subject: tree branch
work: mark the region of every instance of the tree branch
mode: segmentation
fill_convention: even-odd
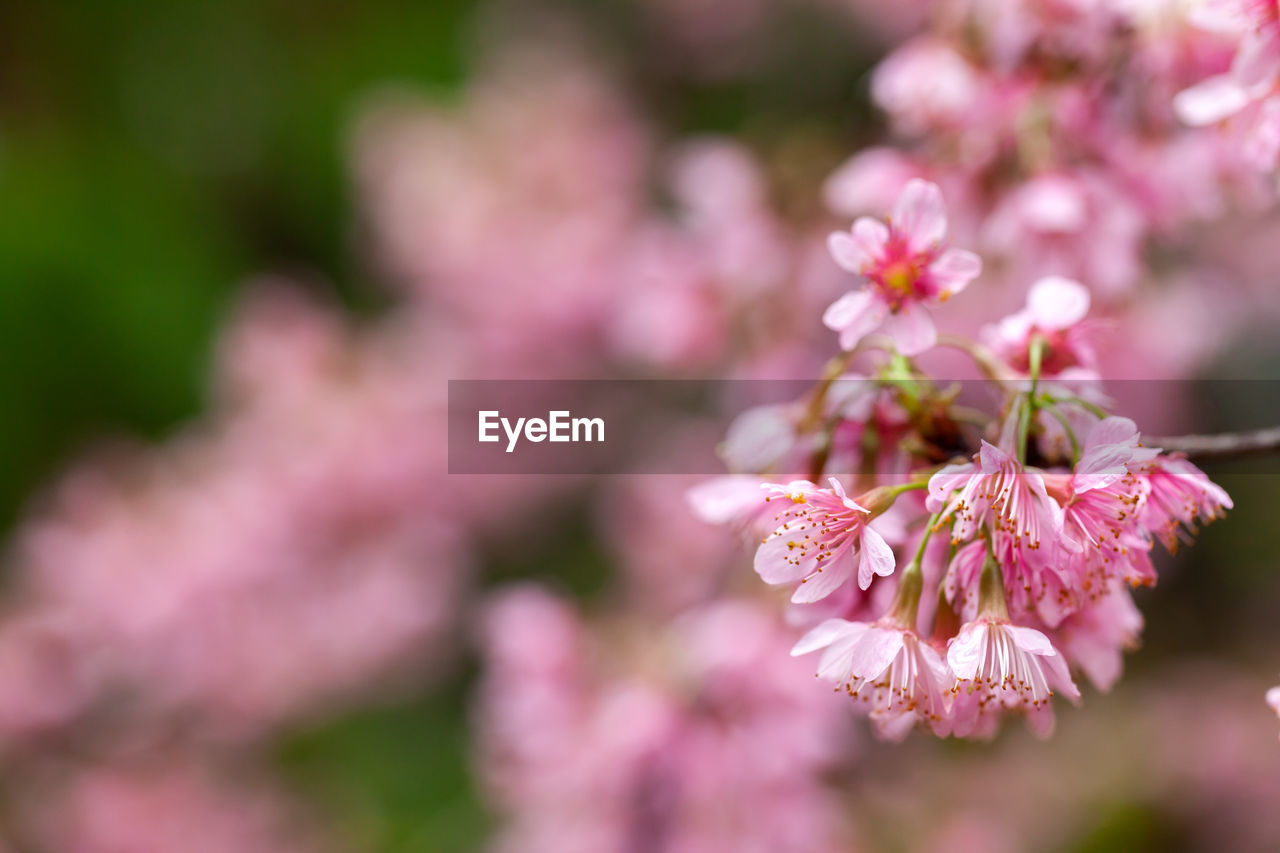
[[[1280,454],[1280,426],[1254,431],[1208,435],[1195,435],[1160,437],[1144,437],[1143,445],[1161,448],[1167,452],[1181,452],[1196,460],[1222,460],[1241,459]]]

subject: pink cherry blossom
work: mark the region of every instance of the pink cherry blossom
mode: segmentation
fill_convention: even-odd
[[[1242,133],[1242,149],[1259,169],[1273,169],[1280,151],[1280,13],[1276,3],[1269,0],[1217,0],[1201,7],[1193,17],[1195,22],[1206,29],[1231,34],[1241,40],[1229,72],[1209,78],[1179,93],[1174,100],[1175,111],[1185,123],[1195,126],[1213,125],[1228,120],[1237,122]]]
[[[1029,713],[1029,721],[1038,734],[1047,735],[1052,727],[1050,699],[1056,690],[1075,702],[1081,695],[1071,678],[1065,659],[1043,633],[1032,628],[1012,624],[1007,620],[990,617],[982,617],[964,625],[948,647],[947,661],[957,680],[955,691],[979,696],[979,714],[1000,710],[1019,710]]]
[[[834,619],[825,621],[810,631],[792,648],[792,655],[804,655],[824,648],[817,675],[842,687],[854,701],[866,703],[870,710],[870,718],[878,733],[891,740],[901,740],[917,722],[931,727],[937,734],[945,733],[948,705],[946,692],[951,680],[949,671],[937,651],[918,637],[914,631],[887,618],[873,624]]]
[[[1107,584],[1106,592],[1088,606],[1067,617],[1054,632],[1056,645],[1073,665],[1084,673],[1098,690],[1109,691],[1120,677],[1123,666],[1123,652],[1136,647],[1144,624],[1143,616],[1136,606],[1128,589],[1117,580]]]
[[[1033,550],[1038,549],[1044,537],[1056,534],[1061,526],[1060,507],[1046,494],[1044,481],[1040,474],[1023,466],[1012,456],[984,440],[975,462],[945,466],[929,480],[928,509],[939,514],[939,523],[951,522],[953,540],[959,543],[973,538],[989,520],[993,529],[1006,533]]]
[[[831,595],[852,578],[856,567],[858,587],[866,590],[874,577],[891,575],[895,566],[893,553],[883,536],[869,525],[873,511],[847,497],[840,481],[830,478],[831,489],[823,489],[807,481],[796,481],[784,486],[770,484],[765,487],[772,493],[766,500],[787,505],[775,516],[781,523],[756,551],[754,569],[768,584],[798,584],[792,597],[794,603],[812,603]]]
[[[1162,456],[1145,465],[1143,471],[1149,490],[1143,512],[1142,523],[1171,551],[1176,551],[1179,542],[1188,542],[1200,524],[1216,520],[1234,506],[1230,496],[1184,456]]]
[[[1031,341],[1038,335],[1043,347],[1040,364],[1041,376],[1053,376],[1073,368],[1093,369],[1096,365],[1096,356],[1090,328],[1083,322],[1090,306],[1090,292],[1078,282],[1059,276],[1049,276],[1035,282],[1029,290],[1026,307],[986,330],[987,344],[1016,369],[1024,373],[1029,370]]]
[[[849,849],[841,840],[842,809],[822,783],[824,774],[840,766],[848,743],[847,714],[830,691],[813,689],[813,678],[785,652],[793,637],[766,608],[743,601],[724,600],[691,610],[672,622],[636,625],[613,616],[594,621],[545,591],[527,586],[499,594],[481,624],[485,671],[476,712],[479,737],[478,771],[498,824],[490,849],[515,853],[584,853],[605,850],[769,851],[773,850],[826,851]]]
[[[98,853],[169,853],[178,849],[192,853],[315,853],[332,850],[318,828],[299,818],[299,807],[263,780],[240,773],[231,778],[221,778],[192,757],[158,751],[142,760],[118,760],[95,766],[73,768],[64,785],[54,791],[43,785],[33,824],[42,849]]]
[[[947,224],[941,192],[936,185],[915,178],[906,184],[887,223],[866,217],[855,220],[850,233],[835,233],[829,239],[829,250],[839,266],[866,279],[864,289],[850,292],[831,305],[823,316],[824,325],[840,334],[840,346],[850,350],[866,335],[883,325],[902,353],[914,356],[932,347],[936,339],[936,328],[924,305],[942,302],[965,288],[981,271],[981,260],[971,252],[943,247]]]
[[[1049,488],[1063,504],[1063,523],[1059,562],[1068,568],[1076,588],[1089,597],[1104,595],[1109,580],[1120,579],[1135,585],[1149,585],[1155,583],[1155,573],[1149,557],[1151,546],[1150,534],[1140,521],[1149,490],[1147,479],[1139,475],[1141,467],[1157,456],[1159,451],[1139,446],[1140,436],[1134,423],[1127,418],[1109,417],[1098,422],[1087,435],[1081,457],[1069,479],[1063,482],[1064,475],[1045,475]]]

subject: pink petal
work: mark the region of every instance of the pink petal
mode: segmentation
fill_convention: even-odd
[[[730,475],[711,479],[688,489],[685,494],[686,502],[698,518],[710,524],[726,524],[747,514],[763,505],[765,496],[760,487],[761,481],[759,477],[740,475]]]
[[[1081,669],[1099,691],[1108,692],[1114,685],[1122,673],[1123,662],[1120,650],[1102,639],[1090,636],[1080,637],[1073,636],[1064,646],[1071,655],[1073,663]]]
[[[983,622],[971,622],[964,625],[957,636],[950,642],[947,653],[947,663],[957,679],[972,681],[984,656],[988,626]]]
[[[1045,740],[1052,736],[1056,723],[1055,715],[1052,706],[1047,703],[1038,708],[1031,709],[1026,716],[1027,725],[1038,739]]]
[[[1071,233],[1081,231],[1088,223],[1088,203],[1083,185],[1070,175],[1049,173],[1035,178],[1016,195],[1021,215],[1034,230],[1051,233]]]
[[[798,547],[792,545],[800,537],[792,531],[779,530],[763,542],[757,549],[754,560],[754,568],[758,575],[767,583],[775,585],[796,582],[817,569],[816,552],[811,547],[808,556],[797,559]]]
[[[1075,492],[1080,493],[1099,488],[1105,488],[1128,474],[1128,464],[1138,458],[1144,460],[1152,457],[1156,452],[1136,447],[1140,436],[1135,423],[1131,419],[1120,417],[1108,417],[1097,423],[1090,431],[1086,439],[1083,454],[1075,470],[1073,486]]]
[[[1009,464],[1016,464],[1010,454],[982,439],[979,454],[979,463],[984,474],[993,474],[998,472],[1002,466]]]
[[[1005,628],[1019,647],[1030,654],[1045,656],[1052,656],[1058,653],[1047,636],[1041,632],[1032,628],[1009,624]]]
[[[721,454],[729,468],[734,471],[759,471],[769,469],[796,444],[796,427],[793,406],[786,404],[756,406],[741,413],[732,421],[727,431]]]
[[[889,209],[907,181],[919,174],[919,169],[897,149],[881,147],[864,149],[840,166],[824,183],[823,194],[828,208],[835,213],[853,216],[868,212]]]
[[[1081,697],[1080,691],[1071,678],[1067,664],[1063,655],[1056,653],[1051,656],[1044,656],[1041,661],[1046,671],[1046,678],[1049,685],[1057,692],[1065,696],[1074,704],[1078,704]]]
[[[881,740],[892,743],[901,743],[911,732],[920,718],[916,711],[882,712],[878,710],[870,715],[870,720],[877,737]]]
[[[937,331],[932,319],[927,310],[918,304],[912,303],[906,305],[896,313],[888,316],[884,331],[893,339],[896,346],[903,355],[914,356],[924,352],[933,347],[937,339]]]
[[[1180,92],[1173,98],[1173,107],[1180,120],[1189,125],[1202,126],[1214,124],[1235,114],[1250,103],[1249,94],[1228,74],[1213,77]]]
[[[853,561],[851,553],[846,552],[824,562],[821,571],[812,571],[797,588],[791,598],[791,602],[799,604],[807,604],[819,601],[836,591],[851,578],[853,571]]]
[[[866,679],[874,680],[883,674],[902,650],[904,642],[904,634],[901,630],[883,628],[878,626],[870,626],[851,650],[851,670],[853,674]]]
[[[942,241],[946,232],[947,221],[941,191],[937,185],[917,178],[908,182],[896,204],[891,218],[893,226],[903,234],[911,251],[919,253],[932,248]]]
[[[870,527],[864,527],[860,539],[858,582],[860,588],[865,590],[869,587],[874,575],[887,576],[892,574],[895,568],[895,559],[891,548],[880,534]]]
[[[1254,90],[1253,95],[1261,95],[1271,88],[1280,72],[1280,37],[1270,32],[1255,32],[1246,37],[1239,48],[1231,69],[1231,75],[1239,85],[1247,90]]]
[[[1193,6],[1188,10],[1187,17],[1188,21],[1198,28],[1217,33],[1231,35],[1241,35],[1249,31],[1253,25],[1249,8],[1239,0],[1206,0]]]
[[[959,293],[975,278],[982,272],[982,262],[979,256],[972,252],[958,249],[948,249],[929,266],[929,272],[937,284],[941,292],[949,296]]]
[[[1054,331],[1069,328],[1084,319],[1090,307],[1090,292],[1078,282],[1059,276],[1047,276],[1033,284],[1028,295],[1027,310],[1036,326],[1047,331]]]
[[[851,633],[851,628],[855,634],[859,624],[838,618],[832,618],[824,621],[805,634],[795,645],[791,650],[790,655],[797,656],[807,654],[830,645],[842,636]]]
[[[841,347],[846,350],[852,350],[864,336],[879,326],[887,312],[884,302],[869,290],[848,292],[824,311],[823,322],[828,328],[838,332]]]
[[[1266,694],[1266,703],[1280,715],[1280,686],[1269,688]]]
[[[850,232],[835,232],[828,237],[828,248],[836,263],[847,271],[857,274],[862,274],[879,259],[889,238],[889,230],[883,222],[866,217],[862,217],[855,221]]]
[[[919,643],[920,651],[935,685],[941,689],[949,688],[954,680],[954,675],[941,655],[931,646],[925,643]]]
[[[964,485],[973,473],[974,467],[973,463],[964,463],[960,464],[947,465],[935,473],[928,482],[928,497],[926,501],[926,507],[929,512],[937,512],[941,510],[951,496],[952,492]]]
[[[820,658],[817,673],[818,677],[839,682],[847,681],[852,673],[852,650],[870,626],[864,623],[850,623],[846,631],[832,642]]]

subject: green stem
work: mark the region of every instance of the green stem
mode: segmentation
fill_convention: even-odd
[[[969,356],[984,375],[993,381],[1001,382],[1016,378],[1013,372],[990,350],[977,343],[956,335],[940,334],[935,345],[958,350],[963,352]]]
[[[1031,399],[1035,399],[1040,376],[1044,350],[1046,342],[1042,335],[1036,333],[1031,336],[1029,351],[1029,370],[1031,381]]]
[[[918,610],[923,588],[923,575],[918,561],[913,561],[900,572],[898,586],[889,612],[894,621],[900,626],[915,631],[918,619]]]
[[[1030,398],[1024,396],[1019,399],[1019,408],[1018,415],[1016,452],[1019,463],[1025,464],[1027,459],[1027,445],[1032,412],[1032,406]]]
[[[940,517],[940,512],[931,515],[927,522],[924,535],[919,545],[913,561],[920,564],[923,560],[923,556],[927,545],[932,535]]]
[[[1059,403],[1069,403],[1077,405],[1087,410],[1101,419],[1109,418],[1109,414],[1106,410],[1095,404],[1085,400],[1077,396],[1069,396],[1061,398],[1055,398],[1052,402]]]
[[[913,480],[913,481],[895,486],[886,487],[889,494],[895,497],[898,495],[908,491],[920,490],[924,490],[928,488],[928,481]]]

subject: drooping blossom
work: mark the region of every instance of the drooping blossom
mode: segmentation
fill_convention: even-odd
[[[1066,661],[1044,634],[1032,628],[1012,624],[1006,619],[981,615],[977,620],[964,625],[948,647],[947,661],[957,680],[954,690],[976,696],[978,701],[971,712],[979,716],[1005,710],[1026,712],[1033,729],[1042,736],[1051,733],[1053,722],[1050,700],[1056,690],[1076,702],[1081,695],[1070,676]]]
[[[1189,542],[1200,525],[1221,518],[1225,511],[1234,507],[1230,496],[1197,467],[1184,457],[1173,455],[1159,457],[1146,465],[1143,473],[1149,489],[1143,512],[1143,522],[1171,553],[1177,549],[1179,542]]]
[[[939,514],[939,522],[951,525],[953,540],[958,543],[972,539],[989,520],[994,530],[1006,533],[1032,550],[1038,549],[1044,537],[1056,534],[1061,525],[1060,508],[1047,494],[1042,476],[1019,463],[1015,457],[984,440],[974,462],[945,466],[929,480],[928,509]]]
[[[884,506],[863,506],[847,496],[840,481],[831,477],[829,489],[823,489],[807,481],[796,481],[784,486],[769,484],[765,488],[771,493],[767,499],[770,503],[784,505],[775,518],[781,523],[756,551],[754,569],[768,584],[798,584],[791,598],[796,603],[816,602],[834,593],[856,575],[858,588],[866,590],[875,576],[887,576],[893,572],[895,564],[893,553],[883,536],[868,523],[883,510]]]
[[[1134,422],[1126,418],[1110,417],[1098,422],[1086,436],[1081,457],[1069,479],[1064,482],[1064,475],[1045,475],[1062,505],[1063,522],[1059,561],[1071,570],[1075,586],[1089,597],[1104,595],[1110,580],[1119,579],[1134,585],[1154,584],[1155,574],[1148,555],[1151,547],[1150,533],[1140,522],[1149,491],[1149,480],[1140,475],[1141,467],[1157,456],[1160,451],[1139,446],[1140,436]]]
[[[824,649],[817,671],[819,677],[834,683],[854,700],[868,705],[871,722],[881,736],[893,740],[902,740],[917,723],[929,726],[938,734],[946,734],[949,705],[947,692],[952,680],[948,669],[938,652],[917,636],[914,630],[888,618],[872,624],[837,619],[826,620],[813,629],[792,648],[792,655],[802,655]]]
[[[864,216],[855,221],[850,233],[835,233],[829,239],[830,253],[841,267],[866,279],[865,288],[846,294],[829,307],[823,316],[824,325],[839,333],[842,348],[851,350],[866,335],[882,326],[902,353],[912,356],[933,347],[937,331],[925,305],[943,302],[966,287],[982,270],[981,260],[972,252],[944,247],[947,224],[941,192],[938,186],[918,179],[907,182],[887,223]]]
[[[1136,648],[1144,623],[1143,616],[1134,603],[1131,593],[1121,581],[1110,581],[1105,588],[1105,592],[1095,597],[1091,603],[1068,616],[1053,632],[1055,644],[1075,667],[1084,673],[1095,687],[1102,691],[1109,691],[1119,679],[1123,668],[1123,653]]]

